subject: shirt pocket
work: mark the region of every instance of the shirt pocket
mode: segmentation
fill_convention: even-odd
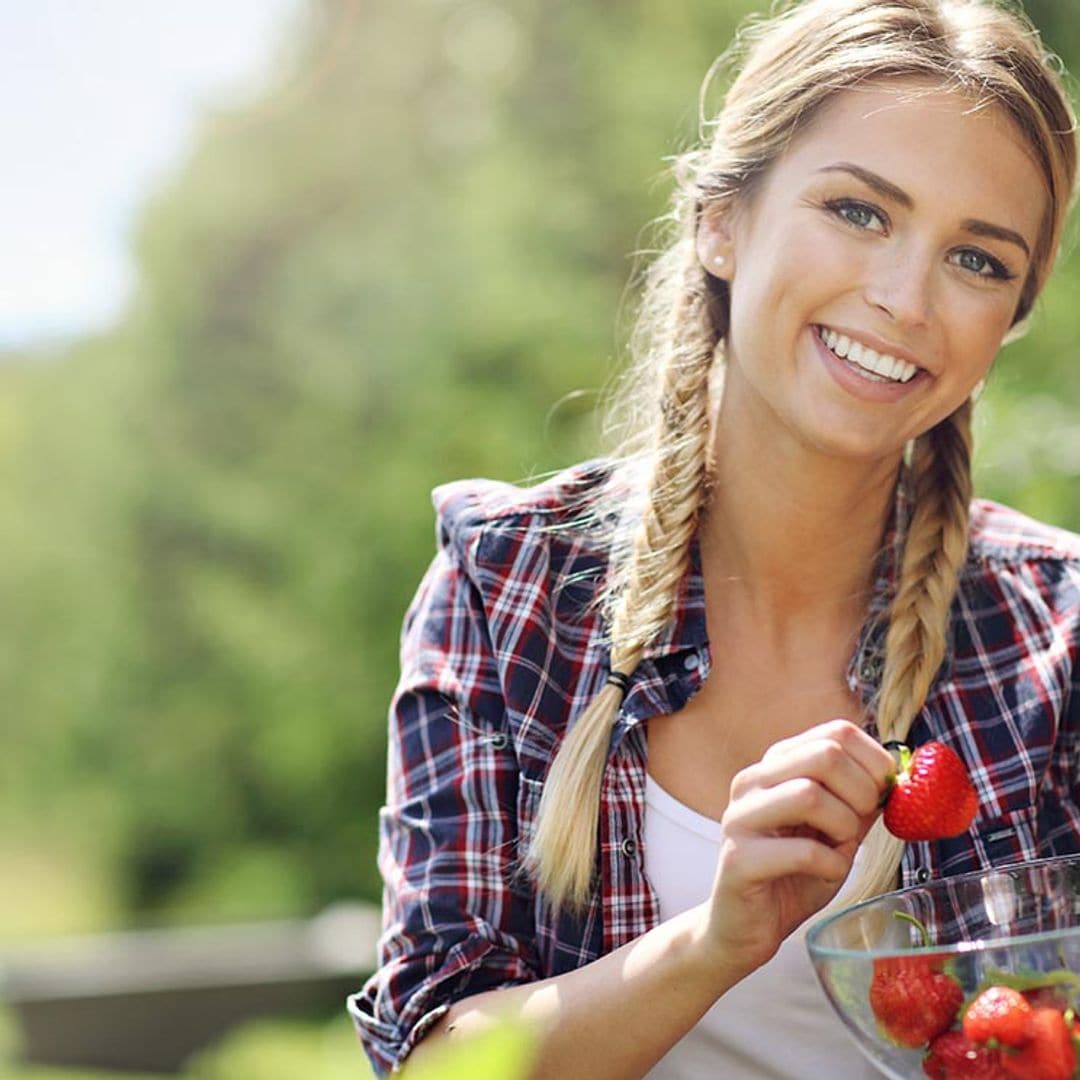
[[[1004,813],[998,817],[982,820],[975,829],[959,837],[942,842],[940,872],[943,877],[1028,861],[1038,857],[1037,807],[1025,806]]]

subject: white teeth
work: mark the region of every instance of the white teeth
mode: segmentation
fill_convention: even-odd
[[[914,377],[918,370],[915,365],[888,354],[880,354],[866,346],[824,326],[818,328],[822,340],[837,356],[862,369],[882,379],[906,383]]]

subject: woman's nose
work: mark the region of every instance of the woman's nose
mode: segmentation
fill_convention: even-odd
[[[933,308],[933,261],[926,256],[916,252],[883,252],[870,268],[864,291],[865,300],[872,306],[885,313],[899,325],[915,327],[923,326],[929,321]]]

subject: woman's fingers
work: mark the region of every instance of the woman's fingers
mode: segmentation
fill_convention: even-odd
[[[779,879],[795,875],[813,878],[836,884],[842,883],[849,874],[854,850],[850,843],[837,848],[809,837],[799,836],[765,838],[753,835],[726,837],[720,853],[717,879],[735,892],[768,884]]]
[[[739,773],[732,785],[732,800],[739,799],[754,789],[775,788],[791,780],[802,778],[813,780],[848,805],[862,817],[875,812],[888,785],[888,778],[896,772],[892,755],[862,730],[846,721],[831,721],[792,738],[775,743],[760,761]]]
[[[779,741],[771,746],[764,756],[763,761],[772,761],[800,755],[811,744],[830,744],[864,769],[876,783],[882,783],[895,772],[895,762],[892,755],[876,740],[859,727],[847,720],[834,719],[794,736]]]
[[[731,795],[723,821],[728,836],[742,834],[773,838],[780,836],[821,842],[832,847],[860,842],[877,814],[882,797],[895,766],[891,755],[859,728],[845,721],[832,721],[774,745],[760,761],[737,774],[731,787]]]
[[[850,803],[816,780],[806,776],[789,779],[770,787],[756,787],[749,790],[740,798],[732,800],[724,816],[724,827],[727,832],[738,831],[774,835],[783,830],[809,828],[825,836],[834,845],[861,838],[864,811],[854,809]]]

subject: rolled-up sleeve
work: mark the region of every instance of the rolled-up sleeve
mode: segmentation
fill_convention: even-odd
[[[401,678],[390,709],[387,798],[380,815],[379,864],[385,887],[378,970],[349,1002],[349,1009],[366,1052],[380,1076],[398,1068],[414,1046],[455,1000],[487,990],[537,979],[532,891],[522,867],[518,841],[518,766],[507,731],[503,697],[481,597],[469,572],[469,538],[442,534],[442,546],[406,616],[402,639]]]

